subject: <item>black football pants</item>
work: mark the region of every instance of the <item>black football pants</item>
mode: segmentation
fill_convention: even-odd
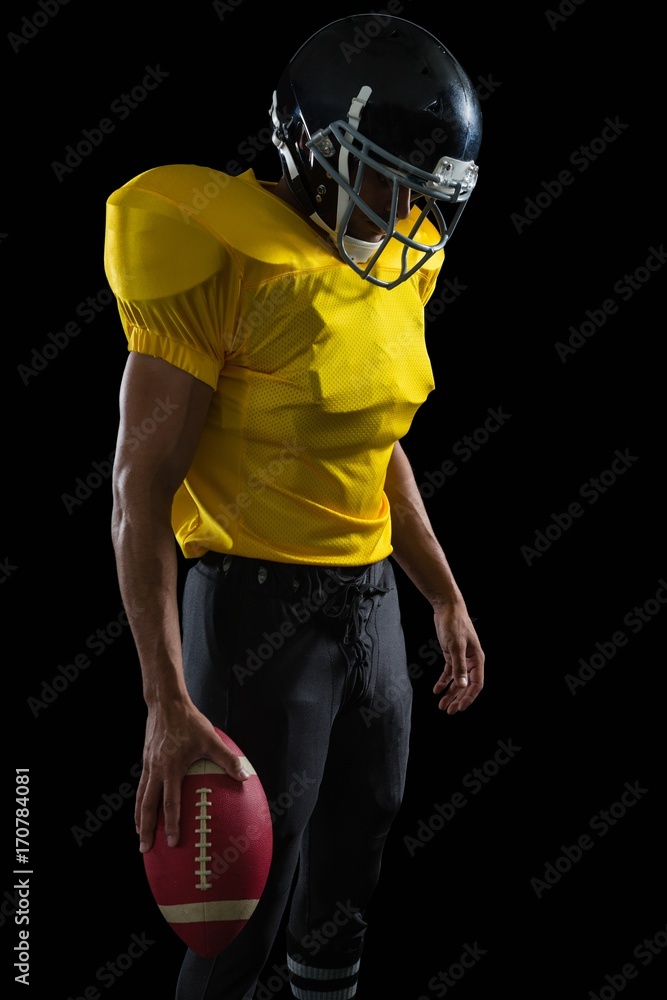
[[[183,598],[183,637],[187,686],[196,705],[240,747],[258,773],[271,806],[274,856],[265,890],[249,922],[226,950],[215,959],[204,959],[187,950],[178,981],[175,1000],[270,1000],[276,991],[276,967],[262,975],[288,905],[285,977],[298,1000],[347,1000],[355,996],[366,925],[363,915],[378,880],[383,846],[404,794],[412,698],[393,571],[389,560],[358,568],[297,566],[235,556],[207,555],[188,572]]]

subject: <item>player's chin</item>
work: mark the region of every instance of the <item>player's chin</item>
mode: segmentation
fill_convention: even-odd
[[[356,236],[355,238],[371,243],[379,243],[386,237],[386,232],[373,227],[373,230],[368,230],[362,235]]]
[[[369,220],[357,221],[352,219],[352,224],[347,227],[346,234],[354,239],[370,243],[379,243],[386,237],[386,231],[375,225]]]

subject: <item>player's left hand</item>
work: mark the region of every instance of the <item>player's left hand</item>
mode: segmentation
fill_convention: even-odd
[[[438,703],[438,708],[450,715],[464,710],[470,706],[480,693],[484,684],[484,670],[485,656],[475,629],[464,604],[459,602],[436,605],[434,609],[434,618],[436,631],[445,660],[445,665],[442,673],[432,691],[437,695],[443,694]]]

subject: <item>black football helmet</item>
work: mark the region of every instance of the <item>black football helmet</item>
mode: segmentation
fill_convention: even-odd
[[[405,280],[448,242],[478,179],[477,158],[482,136],[482,118],[477,94],[460,64],[435,36],[412,22],[380,13],[345,16],[316,32],[294,55],[280,78],[270,111],[273,127],[273,141],[279,151],[285,180],[303,212],[328,234],[343,259],[365,280],[389,288]],[[381,218],[361,197],[364,169],[375,169],[392,189],[389,217]],[[395,280],[381,280],[372,271],[392,238],[401,244],[401,272]],[[357,206],[383,234],[378,243],[362,241],[347,234],[348,222]],[[402,187],[410,189],[413,206],[408,222],[397,229],[397,206]]]

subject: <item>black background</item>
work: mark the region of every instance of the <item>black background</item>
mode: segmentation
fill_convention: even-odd
[[[405,443],[431,516],[478,626],[487,657],[487,687],[470,712],[451,718],[438,713],[431,690],[439,668],[426,653],[433,634],[430,609],[403,579],[404,623],[416,689],[413,748],[406,802],[395,825],[372,909],[359,997],[425,1000],[445,995],[439,972],[458,974],[464,946],[477,947],[478,961],[446,989],[457,1000],[499,995],[638,1000],[662,995],[667,974],[665,875],[663,690],[667,557],[664,546],[662,305],[664,218],[659,67],[661,28],[647,3],[615,8],[594,0],[541,4],[434,5],[414,0],[391,9],[438,34],[478,84],[485,124],[479,184],[451,245],[428,316],[428,337],[437,383]],[[160,918],[145,881],[131,813],[145,726],[139,667],[121,611],[110,539],[110,470],[126,345],[103,269],[105,200],[123,182],[154,165],[187,161],[220,169],[234,159],[275,180],[279,166],[267,130],[271,89],[293,50],[324,22],[366,9],[354,4],[272,9],[256,2],[98,5],[37,0],[4,8],[4,201],[0,223],[4,282],[4,540],[0,549],[5,669],[11,692],[5,723],[0,993],[56,1000],[98,995],[133,1000],[171,997],[184,947]],[[14,984],[14,768],[30,767],[30,986]],[[111,107],[140,83],[149,66],[168,74],[123,120]],[[55,165],[106,117],[115,127],[67,172]],[[134,934],[148,944],[120,975],[99,972],[127,951]],[[266,991],[278,1000],[283,951],[278,947],[263,978]],[[568,870],[563,851],[585,834],[591,846]],[[458,791],[467,801],[447,823],[436,812]],[[558,533],[555,520],[575,502],[581,514]],[[491,434],[482,430],[491,410],[507,415]],[[501,741],[517,750],[499,766],[492,763]],[[468,774],[480,767],[487,779],[474,795]],[[537,883],[557,861],[561,876],[548,887]],[[613,807],[614,825],[605,829],[595,817]],[[458,443],[469,435],[478,447],[467,458]],[[53,347],[68,322],[80,332]],[[587,322],[573,351],[557,352]],[[640,792],[621,806],[627,782]],[[530,552],[547,527],[548,547]],[[635,951],[648,938],[657,952]],[[442,480],[448,459],[457,471]]]

